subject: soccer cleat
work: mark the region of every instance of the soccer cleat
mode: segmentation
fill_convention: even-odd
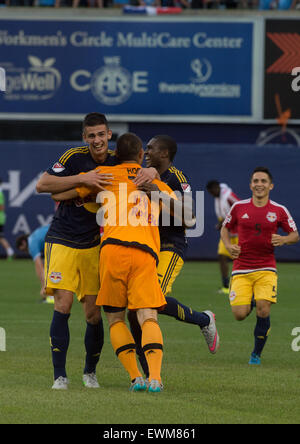
[[[148,392],[157,393],[162,392],[163,390],[163,384],[157,380],[153,379],[149,382]]]
[[[100,387],[95,373],[89,373],[83,375],[83,383],[85,387],[90,388],[98,388]]]
[[[54,296],[47,296],[45,300],[45,303],[50,304],[54,304]]]
[[[203,312],[204,313],[210,318],[210,322],[208,326],[201,328],[201,330],[207,343],[209,350],[212,354],[216,353],[219,347],[219,336],[217,331],[215,319],[215,314],[208,310]]]
[[[218,292],[219,294],[228,295],[229,295],[229,288],[225,287],[223,287],[219,289]]]
[[[52,389],[61,390],[67,390],[69,382],[67,378],[65,377],[59,376],[54,382]]]
[[[261,363],[261,361],[260,356],[254,353],[252,353],[250,357],[249,363],[247,364],[254,365],[260,365]]]
[[[138,377],[134,379],[130,386],[129,390],[133,392],[141,391],[145,391],[147,387],[146,386],[145,379],[144,381],[143,377]]]

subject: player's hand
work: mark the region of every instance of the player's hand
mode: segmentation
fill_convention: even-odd
[[[46,291],[45,287],[42,287],[40,291],[40,295],[42,296],[46,296]]]
[[[283,236],[276,234],[272,234],[271,243],[272,245],[276,247],[277,246],[281,246],[285,244],[285,236]]]
[[[145,192],[150,198],[152,190],[153,191],[160,191],[157,185],[152,183],[145,183],[143,184],[138,186],[138,188],[139,190]]]
[[[238,245],[229,245],[231,246],[227,246],[229,247],[227,248],[232,258],[233,259],[237,259],[239,256],[241,251],[241,247]]]
[[[152,167],[148,168],[143,168],[139,169],[137,176],[134,180],[133,183],[138,186],[144,183],[150,183],[155,179],[160,179],[160,177],[156,169]]]
[[[112,174],[106,174],[99,172],[97,172],[93,170],[81,175],[81,185],[85,186],[91,189],[95,189],[97,191],[101,191],[105,190],[105,186],[110,185],[113,183],[111,181],[113,177]]]

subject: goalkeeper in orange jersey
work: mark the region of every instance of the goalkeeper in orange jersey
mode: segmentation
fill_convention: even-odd
[[[120,137],[117,142],[116,155],[121,164],[112,168],[108,167],[100,167],[101,173],[112,173],[111,185],[107,185],[106,190],[98,195],[97,201],[101,200],[104,209],[98,213],[98,219],[103,228],[103,234],[101,242],[100,265],[100,279],[101,285],[96,304],[102,306],[106,314],[110,327],[110,336],[112,345],[119,359],[130,375],[131,381],[130,390],[135,391],[146,390],[146,385],[137,365],[135,350],[136,346],[133,338],[125,322],[125,312],[126,308],[137,313],[137,317],[142,331],[142,345],[149,369],[149,392],[160,392],[163,388],[161,380],[161,369],[163,353],[163,340],[161,331],[157,321],[157,311],[165,306],[166,302],[159,283],[156,269],[160,248],[160,240],[158,227],[159,201],[152,205],[146,194],[138,190],[132,181],[136,177],[144,156],[141,140],[135,134],[127,133]],[[53,196],[57,199],[73,198],[78,195],[84,198],[94,190],[82,187],[69,192]],[[172,190],[162,182],[157,180],[153,181],[160,191],[165,191],[164,196],[176,206],[175,199],[171,196]],[[124,186],[120,194],[120,184]]]

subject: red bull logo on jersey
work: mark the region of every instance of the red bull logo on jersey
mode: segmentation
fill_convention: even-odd
[[[230,293],[229,298],[231,302],[235,300],[236,296],[236,292],[232,290]]]
[[[55,284],[60,282],[62,279],[62,274],[59,272],[51,272],[50,276],[49,277],[51,281],[51,282]]]
[[[277,214],[273,212],[268,212],[267,216],[266,217],[269,222],[275,222],[277,219]]]

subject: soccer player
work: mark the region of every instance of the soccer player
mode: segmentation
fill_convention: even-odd
[[[103,228],[103,235],[101,241],[100,268],[100,278],[101,286],[96,303],[104,308],[110,327],[110,334],[111,342],[117,356],[129,374],[131,381],[130,391],[146,390],[146,384],[137,366],[135,351],[135,342],[125,322],[125,309],[135,310],[142,332],[142,345],[149,369],[149,392],[160,392],[163,388],[161,381],[161,368],[163,353],[163,339],[157,320],[157,310],[164,306],[166,302],[158,281],[156,269],[160,246],[160,242],[158,226],[159,206],[154,213],[146,194],[139,191],[133,181],[136,177],[144,156],[141,140],[135,134],[127,133],[118,138],[116,150],[116,156],[121,163],[113,168],[105,167],[100,167],[99,171],[113,172],[112,184],[107,186],[107,192],[103,192],[98,195],[97,202],[101,201],[104,205],[99,220],[100,224]],[[86,187],[75,188],[83,199],[93,191]],[[155,184],[160,191],[166,191],[172,193],[171,189],[164,183],[156,180]],[[66,199],[65,193],[52,196],[57,199]],[[126,187],[121,189],[120,184]]]
[[[95,204],[78,199],[61,202],[56,212],[47,234],[45,248],[45,282],[47,294],[54,295],[54,312],[50,330],[52,357],[54,372],[54,380],[53,389],[68,389],[68,380],[66,370],[66,359],[69,342],[69,329],[68,322],[72,307],[74,293],[82,304],[84,310],[86,321],[85,343],[86,353],[85,365],[83,373],[83,384],[89,388],[99,388],[96,376],[96,366],[99,360],[103,345],[104,333],[100,309],[95,304],[99,288],[99,274],[98,269],[100,238],[99,227],[96,222],[95,209]],[[109,176],[97,173],[94,169],[100,165],[116,165],[115,156],[108,149],[108,144],[112,137],[112,132],[109,128],[106,117],[100,113],[90,113],[85,116],[83,123],[83,140],[88,145],[69,149],[42,175],[37,184],[37,192],[55,194],[64,192],[82,186],[87,186],[98,191],[103,190],[103,185],[108,183]]]
[[[18,250],[24,252],[29,253],[32,258],[34,262],[36,274],[40,282],[41,286],[40,294],[42,297],[42,301],[46,303],[54,303],[54,299],[52,295],[47,297],[45,290],[44,267],[44,262],[42,256],[44,252],[45,240],[46,235],[50,226],[51,225],[46,225],[36,229],[29,235],[22,235],[17,238],[16,242],[16,246]]]
[[[99,307],[95,303],[99,287],[98,262],[100,237],[94,214],[90,212],[88,208],[89,204],[79,200],[65,201],[60,204],[55,214],[46,237],[45,252],[45,285],[47,294],[54,295],[54,310],[50,333],[54,379],[53,389],[67,389],[68,383],[66,368],[66,359],[69,342],[69,329],[68,322],[72,307],[74,293],[82,304],[86,320],[86,330],[84,339],[86,351],[85,365],[83,373],[83,384],[89,388],[99,388],[96,376],[96,367],[102,350],[104,338],[103,324]],[[81,185],[93,186],[100,190],[103,184],[104,177],[92,171],[98,164],[115,165],[115,159],[108,150],[108,143],[112,136],[105,115],[98,113],[89,113],[83,121],[83,139],[87,146],[73,148],[66,151],[41,177],[37,184],[37,191],[51,194],[68,190]],[[82,171],[90,173],[82,175]]]
[[[4,236],[4,228],[6,220],[5,205],[5,199],[4,194],[1,187],[2,181],[2,179],[0,179],[0,243],[5,250],[7,255],[7,258],[10,259],[14,256],[14,252],[9,243]]]
[[[218,220],[218,224],[216,225],[216,229],[220,231],[223,223],[232,205],[240,199],[237,196],[227,184],[219,182],[215,180],[212,180],[207,183],[206,188],[209,193],[214,197],[215,208],[215,212]],[[229,295],[229,265],[228,263],[229,259],[232,259],[221,238],[220,238],[218,246],[218,258],[219,262],[222,281],[222,287],[218,292]],[[232,244],[238,244],[238,238],[236,233],[230,233],[230,239]]]
[[[252,193],[252,198],[236,202],[232,207],[223,224],[221,231],[221,236],[224,243],[234,260],[233,265],[232,278],[229,297],[233,314],[236,320],[244,320],[251,312],[251,301],[253,293],[256,303],[256,312],[257,318],[254,333],[255,342],[253,351],[250,357],[249,364],[259,365],[261,361],[261,354],[265,345],[270,329],[270,315],[271,305],[277,302],[277,277],[276,262],[274,254],[274,247],[293,244],[299,241],[299,237],[296,225],[287,208],[269,199],[269,195],[274,186],[272,175],[266,167],[256,167],[251,175],[250,186]],[[239,245],[232,245],[230,241],[230,231],[238,232]],[[282,229],[287,235],[277,234],[278,228]]]
[[[171,217],[169,226],[164,226],[161,217],[159,228],[161,243],[159,258],[159,263],[157,269],[159,280],[162,290],[166,298],[167,304],[159,313],[169,316],[186,323],[198,325],[202,331],[211,353],[216,353],[219,345],[219,338],[215,322],[214,314],[210,311],[198,312],[183,304],[173,297],[169,296],[172,291],[172,287],[184,264],[187,242],[185,234],[185,223],[182,219],[180,226],[176,226],[173,216]],[[174,139],[167,135],[157,135],[149,141],[145,152],[146,166],[155,168],[160,175],[161,180],[169,186],[174,191],[179,193],[183,199],[191,194],[191,187],[187,178],[182,171],[178,170],[173,164],[173,161],[177,152],[177,145]],[[129,312],[128,317],[130,324],[131,330],[137,344],[137,352],[146,377],[148,376],[147,364],[140,346],[140,342],[141,332],[134,312]],[[156,190],[155,184],[145,184],[138,187],[142,190],[147,191]],[[187,221],[190,226],[190,221]]]

